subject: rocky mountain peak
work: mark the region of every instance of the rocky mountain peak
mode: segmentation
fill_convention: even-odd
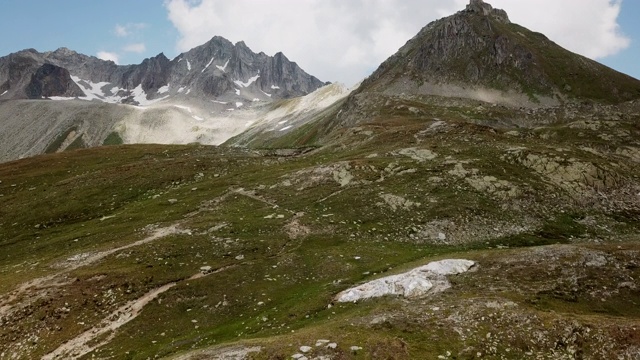
[[[508,15],[505,10],[498,9],[494,9],[491,4],[486,3],[482,0],[470,0],[470,3],[466,6],[466,11],[469,12],[481,14],[484,16],[491,16],[500,21],[504,23],[510,23]]]
[[[208,42],[203,45],[204,47],[215,48],[228,48],[226,49],[233,47],[233,43],[226,39],[226,38],[219,36],[213,36]]]
[[[52,52],[57,56],[73,56],[78,54],[78,53],[72,50],[65,47],[61,47]]]
[[[407,93],[465,98],[516,107],[542,107],[558,105],[565,102],[585,99],[614,103],[631,100],[640,97],[640,82],[596,62],[562,48],[543,35],[510,22],[507,13],[481,0],[471,0],[464,10],[428,24],[412,39],[407,42],[397,53],[388,59],[367,79],[356,93],[365,91],[382,92],[393,95]]]

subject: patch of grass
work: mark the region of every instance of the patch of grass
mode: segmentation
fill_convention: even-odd
[[[65,149],[63,150],[68,151],[80,149],[87,148],[87,146],[83,139],[83,135],[82,135],[78,137]]]
[[[57,152],[60,148],[69,135],[73,132],[77,131],[77,126],[76,128],[75,126],[70,128],[63,133],[56,137],[53,142],[49,144],[45,150],[44,154],[49,154]]]
[[[111,132],[105,139],[102,144],[106,146],[115,145],[120,145],[124,143],[124,142],[119,133],[117,132]]]

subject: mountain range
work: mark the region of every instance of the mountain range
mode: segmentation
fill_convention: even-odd
[[[550,39],[511,22],[507,13],[479,0],[471,0],[463,10],[429,24],[353,89],[317,81],[283,57],[251,53],[242,42],[234,45],[218,37],[170,61],[161,55],[137,65],[123,67],[62,49],[47,54],[28,50],[2,58],[3,99],[0,108],[0,359],[350,359],[637,359],[640,352],[640,120],[640,81],[556,46]]]
[[[65,48],[50,52],[40,53],[33,49],[28,49],[0,58],[0,90],[3,94],[1,99],[48,99],[75,98],[113,103],[128,104],[144,106],[169,97],[189,97],[238,102],[250,102],[256,99],[264,101],[305,95],[326,84],[306,73],[280,53],[272,57],[262,53],[256,54],[249,49],[244,42],[233,44],[224,38],[216,36],[206,43],[170,60],[162,53],[137,65],[120,66],[112,62],[80,54]]]
[[[28,49],[0,58],[0,139],[2,143],[0,160],[7,160],[62,150],[73,144],[72,148],[99,146],[114,139],[118,143],[185,143],[198,142],[217,145],[243,130],[266,113],[269,105],[280,100],[306,95],[327,84],[308,74],[279,52],[274,57],[253,53],[242,41],[234,45],[222,37],[214,37],[208,42],[170,60],[160,54],[137,65],[120,66],[115,63],[80,54],[65,48],[43,53]]]

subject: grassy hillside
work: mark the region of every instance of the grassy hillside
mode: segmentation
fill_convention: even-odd
[[[548,358],[595,357],[632,359],[640,348],[638,303],[640,204],[639,192],[640,132],[637,120],[593,120],[588,113],[536,128],[506,128],[491,120],[493,112],[465,106],[444,109],[411,103],[418,113],[393,102],[356,128],[334,128],[333,145],[304,153],[195,146],[113,146],[56,153],[0,165],[0,358],[97,358],[142,359],[161,357],[195,359],[239,352],[256,359],[284,359],[300,352],[300,346],[311,346],[307,358],[358,359],[474,358],[521,359],[534,353]],[[445,258],[465,258],[478,262],[473,272],[451,277],[452,289],[419,299],[385,298],[352,304],[334,303],[335,295],[353,285]]]

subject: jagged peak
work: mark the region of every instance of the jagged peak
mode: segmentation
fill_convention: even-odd
[[[163,52],[160,53],[154,57],[154,59],[158,59],[158,60],[162,59],[163,60],[169,60]]]
[[[221,36],[215,35],[217,36],[213,36],[205,45],[224,45],[233,46],[233,44],[227,39]]]
[[[505,10],[499,9],[495,9],[491,4],[486,3],[482,0],[470,0],[469,4],[465,7],[467,12],[477,13],[481,14],[485,16],[491,16],[505,23],[510,23],[508,15]]]
[[[61,48],[56,49],[53,53],[57,55],[66,56],[74,55],[78,54],[77,52],[68,48],[64,47],[59,47]]]

